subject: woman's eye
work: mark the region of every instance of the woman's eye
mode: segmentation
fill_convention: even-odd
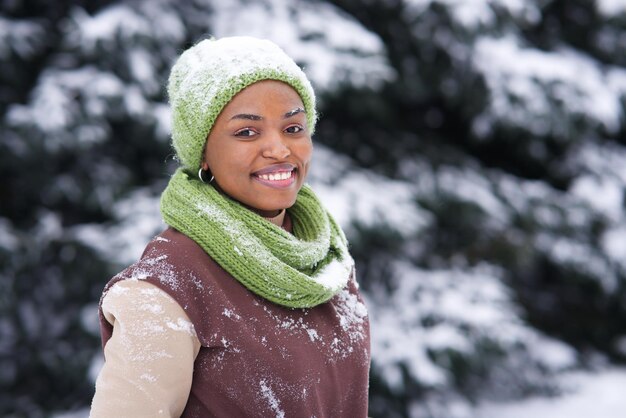
[[[256,133],[254,130],[253,130],[249,128],[245,128],[240,130],[235,133],[235,136],[240,137],[251,137],[257,134]]]
[[[303,127],[298,125],[293,125],[288,127],[287,127],[285,131],[288,133],[290,133],[294,134],[303,131]]]

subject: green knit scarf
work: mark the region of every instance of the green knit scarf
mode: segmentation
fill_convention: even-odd
[[[222,194],[209,184],[205,184],[179,168],[171,179],[161,198],[161,211],[166,223],[195,241],[223,268],[252,292],[277,304],[293,308],[312,307],[327,301],[346,285],[353,267],[353,261],[348,252],[346,239],[341,229],[322,206],[309,186],[302,186],[295,203],[288,211],[293,223],[293,234],[289,233]]]

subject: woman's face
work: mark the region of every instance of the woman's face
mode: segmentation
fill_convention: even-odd
[[[307,120],[302,101],[296,91],[287,84],[277,81],[265,80],[251,85],[237,94],[220,113],[208,137],[202,169],[209,169],[214,177],[214,181],[223,192],[264,216],[275,216],[278,211],[292,206],[307,174],[312,151],[312,142],[307,127]]]

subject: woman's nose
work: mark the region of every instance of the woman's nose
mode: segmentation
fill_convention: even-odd
[[[274,133],[265,138],[264,145],[262,155],[267,158],[280,159],[284,159],[288,157],[291,153],[285,138],[283,137],[282,133]]]

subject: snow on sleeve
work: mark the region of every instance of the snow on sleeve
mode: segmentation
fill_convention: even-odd
[[[127,280],[119,282],[112,286],[104,297],[102,306],[106,319],[114,325],[119,324],[130,335],[140,336],[159,335],[164,336],[170,330],[195,335],[193,326],[180,306],[164,291],[147,282]]]
[[[148,283],[139,281],[124,281],[115,284],[105,296],[102,305],[105,316],[113,325],[113,334],[105,347],[105,362],[96,382],[96,391],[91,412],[93,417],[125,416],[180,416],[186,403],[191,385],[195,358],[200,348],[193,326],[180,306],[165,292]]]

